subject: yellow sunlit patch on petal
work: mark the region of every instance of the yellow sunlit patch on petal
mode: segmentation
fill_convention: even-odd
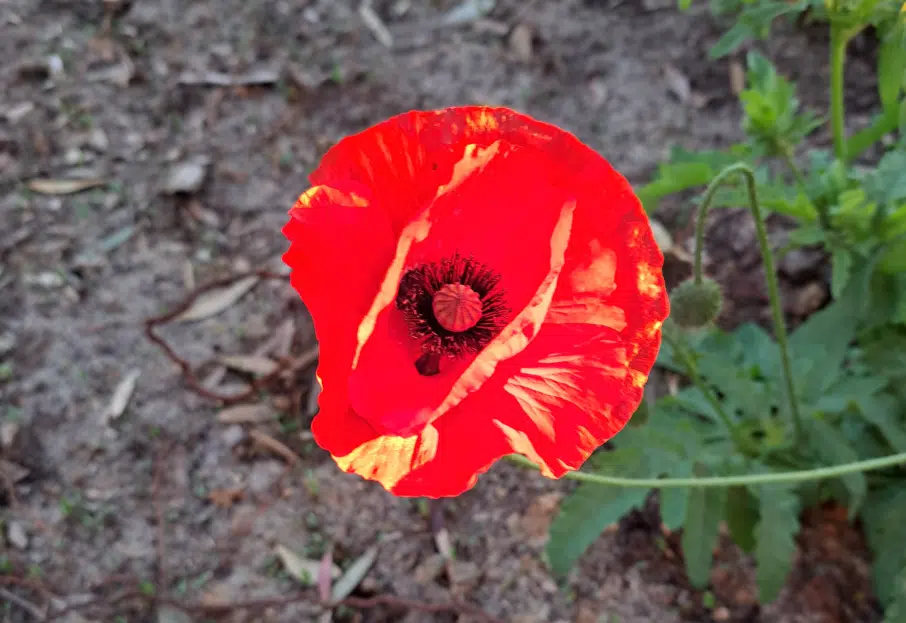
[[[662,296],[663,288],[661,272],[654,269],[650,264],[644,263],[638,264],[638,275],[637,286],[640,294],[649,298],[658,298]]]
[[[627,325],[626,313],[623,309],[612,305],[603,304],[599,296],[592,294],[585,296],[577,296],[571,299],[556,301],[552,305],[548,313],[547,322],[560,324],[573,323],[582,323],[608,327],[618,332],[623,331]]]
[[[645,374],[636,370],[629,370],[628,373],[630,379],[632,383],[635,387],[642,388],[644,387],[649,376]]]
[[[467,129],[473,132],[483,132],[496,130],[499,126],[498,120],[490,109],[483,109],[478,111],[471,117],[467,118]]]
[[[592,240],[590,244],[590,255],[593,259],[589,265],[575,270],[570,276],[570,285],[575,292],[593,292],[601,296],[606,296],[612,292],[615,287],[615,280],[617,258],[616,254],[612,249],[606,248],[597,240]]]
[[[428,426],[418,435],[405,437],[389,436],[381,436],[366,442],[347,455],[334,458],[338,466],[345,471],[358,474],[368,479],[376,481],[389,490],[411,472],[434,458],[437,448],[438,432],[433,426]]]
[[[366,207],[369,203],[367,199],[355,193],[342,191],[326,186],[314,186],[301,195],[293,209],[305,209],[317,204],[323,205],[325,203],[346,207]]]
[[[557,474],[552,470],[549,461],[545,461],[537,451],[526,433],[517,430],[497,420],[492,421],[501,431],[514,451],[524,456],[537,465],[543,476],[550,478],[554,478],[566,471],[573,469],[573,467],[558,460],[556,462]]]

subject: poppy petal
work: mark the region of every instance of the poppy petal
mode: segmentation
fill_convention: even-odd
[[[350,382],[352,406],[377,429],[392,434],[412,434],[453,406],[467,393],[477,390],[487,373],[478,374],[467,357],[455,362],[445,373],[430,377],[420,376],[414,364],[420,354],[418,342],[407,337],[407,329],[401,313],[392,305],[404,267],[439,260],[459,252],[471,253],[505,276],[502,282],[510,308],[516,310],[513,324],[500,334],[506,336],[483,350],[481,364],[486,367],[496,360],[514,355],[527,343],[525,328],[540,325],[550,303],[550,294],[539,296],[540,285],[545,293],[556,282],[570,235],[574,203],[565,198],[562,190],[543,183],[545,173],[543,159],[523,148],[500,147],[495,144],[483,152],[475,152],[464,160],[450,184],[441,191],[436,201],[406,227],[401,237],[392,271],[387,272],[380,296],[375,299],[373,322],[366,320],[359,332],[359,348]],[[500,230],[507,229],[521,242],[518,248],[500,244]],[[527,173],[539,182],[530,188],[517,182]],[[497,208],[509,202],[525,209],[513,213]]]
[[[323,413],[339,401],[343,410],[347,404],[348,378],[356,345],[356,331],[379,288],[384,269],[392,257],[394,240],[385,212],[373,207],[362,192],[315,186],[300,197],[290,212],[290,219],[282,231],[292,244],[282,259],[291,268],[290,282],[303,299],[312,317],[321,348],[318,371],[323,387],[319,401]]]
[[[640,402],[650,366],[646,363],[657,349],[657,343],[648,344],[642,357],[633,357],[634,345],[625,341],[613,330],[592,325],[545,325],[535,340],[518,356],[504,363],[487,389],[493,392],[500,382],[509,400],[501,399],[493,416],[495,423],[507,437],[512,448],[540,465],[543,475],[557,479],[569,470],[578,469],[593,451],[623,428]]]
[[[409,221],[434,199],[439,188],[449,183],[456,167],[470,146],[483,149],[502,139],[510,144],[535,150],[568,154],[571,159],[577,147],[594,154],[572,135],[556,127],[510,109],[499,107],[465,106],[427,111],[412,111],[398,115],[356,134],[343,138],[324,155],[318,167],[309,177],[313,185],[339,186],[352,182],[372,190],[375,202],[387,211],[395,232],[400,233]],[[509,203],[496,208],[510,212],[528,209]],[[526,173],[519,181],[535,180]]]

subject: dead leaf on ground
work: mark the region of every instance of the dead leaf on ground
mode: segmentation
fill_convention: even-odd
[[[175,322],[188,322],[202,320],[219,314],[236,303],[256,285],[260,279],[256,276],[248,276],[226,287],[207,292],[197,298],[189,308],[174,318]]]
[[[446,528],[442,528],[434,534],[434,539],[437,550],[445,560],[449,561],[454,558],[454,551],[451,538],[449,532]]]
[[[533,54],[532,46],[533,32],[530,26],[523,23],[518,23],[513,29],[509,37],[509,47],[519,61],[526,62],[531,61]]]
[[[235,504],[243,499],[244,495],[244,489],[240,488],[231,488],[229,489],[220,489],[212,490],[208,495],[209,500],[218,507],[225,508],[231,508]]]
[[[100,178],[85,179],[64,179],[38,178],[29,181],[26,186],[34,192],[42,194],[53,195],[65,195],[77,193],[92,188],[104,185],[108,182]]]
[[[255,351],[255,355],[262,356],[272,354],[278,357],[287,357],[291,350],[296,331],[295,320],[292,318],[286,318],[274,332],[271,338],[264,343]]]
[[[333,563],[333,546],[327,548],[319,563],[317,581],[319,596],[321,602],[325,603],[329,601],[330,597],[332,580],[339,576],[339,573],[334,573],[334,569],[339,572],[339,568]]]
[[[270,452],[285,459],[288,463],[294,464],[302,459],[283,443],[269,435],[259,430],[252,430],[248,433],[257,446],[262,449]]]
[[[189,86],[195,85],[227,87],[232,86],[264,86],[277,83],[280,78],[280,68],[268,67],[259,67],[238,76],[216,71],[208,71],[201,73],[194,73],[190,71],[183,72],[178,79],[180,84]]]
[[[114,392],[110,402],[103,416],[103,421],[106,422],[119,418],[124,412],[136,388],[137,381],[140,376],[141,371],[137,369],[133,369],[126,374],[117,386]]]
[[[374,10],[371,4],[370,0],[363,0],[359,6],[359,14],[364,24],[381,44],[388,48],[393,47],[393,37],[389,30]]]
[[[681,71],[672,65],[668,64],[664,66],[664,77],[669,91],[677,97],[681,103],[687,103],[692,93],[689,78]]]
[[[222,356],[218,358],[219,362],[231,369],[252,374],[259,376],[266,376],[277,370],[278,366],[277,362],[269,358],[260,356],[233,355],[231,356]]]
[[[275,419],[275,415],[274,411],[270,406],[263,404],[254,404],[252,405],[238,405],[221,410],[218,414],[218,422],[225,424],[252,424],[269,422]]]
[[[352,563],[345,573],[334,585],[331,595],[331,601],[336,602],[346,598],[356,589],[365,577],[375,562],[378,554],[378,550],[377,546],[372,546],[363,554]]]
[[[306,586],[315,586],[321,572],[322,561],[318,560],[303,558],[290,549],[278,543],[275,547],[275,552],[288,572],[292,577]],[[340,576],[342,572],[340,568],[334,564],[328,568],[331,580]]]

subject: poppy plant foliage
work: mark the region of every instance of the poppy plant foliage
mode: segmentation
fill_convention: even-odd
[[[340,141],[326,155],[310,179],[313,186],[297,199],[283,232],[291,244],[283,259],[291,269],[291,282],[311,313],[321,347],[319,412],[311,425],[314,438],[344,470],[375,481],[398,496],[448,497],[465,492],[499,457],[516,452],[537,463],[545,476],[556,478],[579,467],[594,450],[622,429],[639,403],[658,350],[668,302],[661,269],[663,261],[646,216],[626,180],[597,153],[563,130],[505,108],[460,107],[402,114]]]

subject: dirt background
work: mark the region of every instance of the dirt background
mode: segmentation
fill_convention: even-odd
[[[705,53],[722,32],[702,8],[680,15],[673,0],[445,1],[375,1],[371,6],[394,40],[388,49],[350,0],[0,0],[0,404],[3,462],[0,619],[34,621],[43,608],[87,607],[58,618],[67,621],[188,621],[181,614],[126,597],[136,577],[161,596],[205,604],[294,595],[300,590],[275,553],[279,544],[316,561],[328,550],[342,569],[379,544],[377,560],[353,596],[390,595],[436,605],[458,599],[504,621],[607,623],[706,621],[827,623],[878,620],[863,540],[835,508],[809,513],[794,574],[777,603],[757,607],[752,564],[726,541],[717,551],[711,592],[693,592],[684,578],[676,536],[661,533],[655,502],[604,533],[561,588],[547,574],[541,558],[545,532],[561,496],[572,486],[499,464],[473,490],[445,505],[444,518],[456,559],[443,559],[420,501],[393,498],[371,483],[341,473],[307,435],[311,365],[298,365],[241,415],[266,422],[223,424],[217,404],[188,389],[181,371],[143,333],[143,320],[175,308],[198,284],[255,268],[281,272],[281,226],[322,152],[339,138],[403,110],[472,103],[512,106],[572,131],[610,159],[634,183],[644,183],[670,146],[721,147],[740,137],[739,108],[731,88],[730,61],[710,62]],[[315,343],[309,318],[284,279],[262,281],[226,311],[202,322],[170,324],[159,331],[193,367],[225,355],[308,357]],[[727,211],[716,217],[709,238],[710,267],[731,292],[725,323],[765,318],[762,276],[746,217]],[[819,29],[786,28],[766,49],[785,74],[799,80],[804,103],[824,111],[827,43]],[[783,261],[787,311],[801,317],[827,298],[821,254],[805,253]],[[872,45],[856,42],[848,99],[856,123],[865,122],[874,106]],[[386,605],[336,610],[334,621],[467,621],[481,618]],[[236,621],[325,621],[313,601],[194,619]],[[248,377],[207,362],[199,371],[210,391],[239,392]],[[26,183],[38,178],[101,181],[80,193],[60,195],[60,184],[31,191]],[[126,408],[110,408],[114,393],[135,380]],[[673,281],[689,270],[680,263],[669,269]],[[689,232],[670,220],[681,245]],[[288,450],[300,458],[287,468]]]

